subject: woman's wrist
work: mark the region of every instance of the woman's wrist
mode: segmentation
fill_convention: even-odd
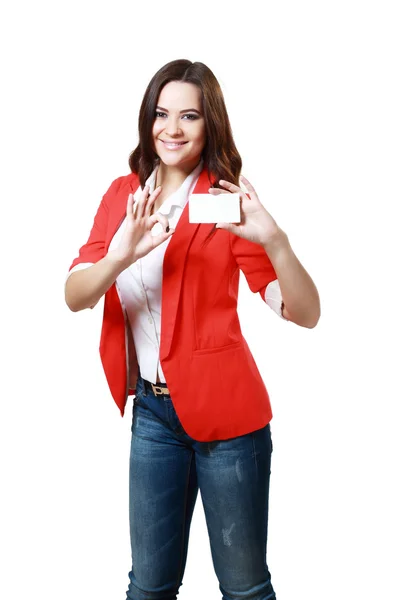
[[[105,257],[109,263],[115,267],[120,273],[126,269],[132,264],[137,261],[136,259],[132,260],[128,260],[126,257],[122,257],[119,253],[117,248],[113,250],[109,251]]]

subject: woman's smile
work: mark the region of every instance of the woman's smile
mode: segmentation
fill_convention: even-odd
[[[159,140],[162,141],[165,147],[170,150],[175,150],[181,147],[188,142],[168,142],[164,140]]]

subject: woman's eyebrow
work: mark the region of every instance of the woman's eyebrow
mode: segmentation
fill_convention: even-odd
[[[199,113],[197,114],[201,114],[197,109],[191,108],[189,109],[185,109],[180,111],[180,113],[189,112],[189,111]],[[156,106],[156,109],[159,109],[163,111],[168,112],[168,110],[160,106]]]

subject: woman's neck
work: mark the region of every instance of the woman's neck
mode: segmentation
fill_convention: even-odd
[[[161,185],[163,189],[162,192],[164,196],[164,192],[172,193],[178,189],[189,175],[199,163],[200,159],[196,159],[196,160],[179,167],[170,166],[160,161],[156,175],[155,188]]]

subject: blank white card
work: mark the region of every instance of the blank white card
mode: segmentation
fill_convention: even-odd
[[[206,194],[190,194],[189,199],[189,223],[215,223],[219,222],[230,223],[240,223],[241,218],[240,213],[240,197],[239,193],[231,193],[227,194],[223,193],[218,195]]]

